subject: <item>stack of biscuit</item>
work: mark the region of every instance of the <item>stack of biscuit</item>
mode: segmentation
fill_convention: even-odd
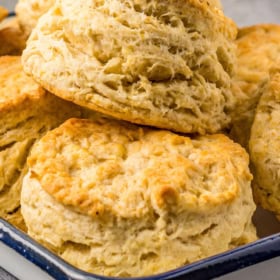
[[[9,158],[8,164],[19,179],[15,193],[18,200],[12,212],[5,205],[1,211],[22,214],[28,234],[70,263],[85,271],[108,276],[129,277],[153,275],[176,268],[256,240],[256,231],[251,219],[256,207],[253,197],[251,185],[253,177],[249,168],[250,159],[254,176],[253,188],[255,200],[280,215],[280,208],[277,202],[277,159],[273,162],[271,149],[262,150],[265,130],[258,124],[265,114],[272,124],[266,127],[274,137],[268,137],[272,141],[277,141],[277,133],[274,128],[277,123],[277,84],[279,72],[276,67],[269,76],[269,69],[278,56],[278,26],[270,25],[237,30],[236,25],[224,15],[219,1],[179,0],[150,1],[144,0],[64,0],[50,1],[20,0],[16,9],[19,25],[26,37],[30,36],[22,56],[23,69],[32,81],[44,94],[29,106],[35,113],[3,131],[2,137],[19,134],[11,130],[28,128],[22,138],[11,138],[11,142],[3,146],[3,159]],[[17,105],[10,122],[25,114],[24,107]],[[257,59],[260,55],[264,58],[263,65],[258,64]],[[266,172],[271,172],[272,178],[268,183]],[[51,106],[43,96],[54,100]],[[254,47],[255,38],[259,39],[258,48]],[[13,183],[10,179],[8,189],[12,189]],[[251,134],[246,130],[251,128],[255,116]],[[51,114],[53,123],[48,125]],[[5,74],[15,80],[6,70]],[[12,160],[11,153],[17,155]]]
[[[105,275],[124,277],[151,275],[172,269],[255,240],[256,234],[251,220],[255,207],[250,186],[252,178],[249,169],[249,158],[245,151],[227,137],[216,133],[230,127],[230,112],[234,109],[236,101],[231,89],[231,81],[234,74],[236,26],[216,6],[205,1],[94,1],[78,1],[62,0],[55,3],[40,19],[31,34],[22,58],[24,70],[46,89],[59,97],[117,119],[95,121],[78,119],[71,119],[45,135],[34,147],[28,160],[28,173],[24,179],[21,202],[23,215],[30,235],[71,263],[87,271]],[[179,135],[174,132],[185,133],[190,135]]]

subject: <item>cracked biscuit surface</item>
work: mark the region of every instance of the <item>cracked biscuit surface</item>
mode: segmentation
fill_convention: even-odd
[[[57,126],[68,118],[75,116],[81,116],[77,106],[61,99],[47,92],[31,78],[24,73],[21,66],[20,57],[14,56],[2,56],[0,59],[0,217],[20,228],[25,230],[25,226],[20,211],[20,196],[22,180],[27,170],[26,165],[26,160],[32,146],[45,132]]]
[[[23,55],[23,63],[25,71],[30,74],[49,91],[63,98],[97,111],[128,121],[188,133],[213,133],[219,131],[230,123],[229,111],[234,107],[235,101],[230,88],[235,59],[235,50],[233,41],[236,35],[236,27],[230,19],[226,18],[221,10],[205,1],[193,0],[171,1],[123,0],[85,1],[59,0],[39,21],[31,36]]]
[[[165,131],[148,129],[114,121],[93,121],[78,119],[70,119],[56,129],[48,133],[36,143],[28,160],[29,171],[24,180],[21,202],[23,215],[30,235],[50,248],[67,261],[84,270],[99,274],[122,277],[150,275],[160,273],[227,250],[254,240],[256,236],[254,227],[251,220],[255,207],[250,186],[251,176],[248,166],[248,156],[242,148],[223,135],[203,136],[193,139]]]
[[[279,165],[280,159],[279,155],[280,147],[280,135],[279,131],[280,121],[280,67],[274,67],[271,71],[271,77],[261,92],[262,94],[256,112],[255,118],[252,127],[249,145],[253,170],[254,176],[253,190],[255,199],[262,207],[275,213],[278,219],[280,220],[280,186]]]

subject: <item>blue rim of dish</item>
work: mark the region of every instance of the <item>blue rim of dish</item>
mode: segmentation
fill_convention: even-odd
[[[252,265],[271,259],[275,258],[280,256],[280,233],[279,233],[227,252],[199,261],[181,268],[154,276],[133,278],[128,278],[136,280],[144,279],[148,280],[183,280],[187,279],[198,280],[209,280]],[[80,270],[67,263],[60,258],[49,251],[24,233],[20,231],[2,219],[0,219],[0,241],[17,252],[28,260],[42,269],[57,280],[111,280],[122,279],[115,277],[109,277],[99,276],[89,273]]]

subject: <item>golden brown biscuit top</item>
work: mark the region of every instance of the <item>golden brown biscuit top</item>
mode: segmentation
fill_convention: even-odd
[[[26,75],[23,71],[21,64],[21,58],[18,56],[2,56],[0,59],[0,110],[2,110],[6,107],[10,107],[23,101],[29,98],[38,98],[45,94],[45,90],[31,78]]]
[[[268,76],[268,70],[271,66],[271,64],[275,62],[274,55],[279,55],[280,49],[280,25],[265,24],[263,25],[258,25],[241,29],[238,34],[237,42],[238,46],[238,56],[240,60],[240,65],[239,70],[243,78],[249,82],[254,82],[257,77],[257,81],[264,76],[262,75],[258,76],[257,70],[262,73],[267,72]],[[242,67],[243,63],[249,71],[253,71],[252,75],[246,75],[246,72],[244,72]]]
[[[58,128],[49,133],[41,139],[34,148],[28,162],[32,178],[37,179],[45,190],[61,203],[87,215],[103,217],[107,212],[114,216],[127,218],[148,216],[156,212],[166,211],[175,212],[187,211],[194,212],[209,211],[234,200],[240,192],[240,188],[237,178],[241,176],[250,180],[251,176],[248,170],[248,156],[241,147],[222,135],[216,135],[198,138],[194,140],[167,131],[151,130],[127,124],[107,121],[98,123],[87,120],[70,119]]]
[[[237,61],[238,65],[237,70],[238,71],[235,78],[244,93],[251,99],[253,93],[257,90],[258,86],[269,77],[268,71],[280,54],[280,25],[268,24],[263,24],[261,25],[257,25],[240,29],[237,38],[237,55],[238,59]]]

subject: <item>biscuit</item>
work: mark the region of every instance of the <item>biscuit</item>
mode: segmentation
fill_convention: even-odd
[[[254,182],[253,187],[255,200],[264,208],[273,212],[277,215],[280,221],[280,188],[279,184],[280,180],[279,168],[280,158],[279,154],[280,150],[279,131],[280,123],[280,67],[272,69],[271,74],[271,78],[261,92],[262,94],[256,112],[255,118],[252,127],[249,145],[252,164],[252,170],[254,173]]]
[[[1,6],[0,7],[0,22],[8,16],[8,10]]]
[[[29,40],[23,55],[24,70],[51,92],[67,100],[114,117],[136,123],[158,127],[186,133],[197,133],[216,132],[227,126],[230,120],[228,112],[234,105],[234,98],[230,89],[231,78],[234,66],[235,52],[233,41],[236,35],[236,27],[233,22],[224,16],[221,10],[209,5],[207,1],[191,0],[178,1],[114,0],[96,1],[88,0],[84,1],[60,0],[45,14],[41,17]]]
[[[24,226],[20,211],[20,195],[22,180],[26,172],[26,160],[30,150],[34,143],[47,131],[57,126],[70,117],[81,115],[78,106],[69,103],[47,92],[23,72],[20,60],[20,57],[4,56],[0,58],[0,217],[5,219],[23,230]]]
[[[23,31],[26,36],[29,36],[31,32],[36,25],[38,20],[44,13],[48,11],[50,7],[54,4],[55,0],[19,0],[16,5],[15,10],[17,18],[21,27]]]
[[[237,62],[236,73],[233,84],[233,91],[237,96],[237,104],[236,108],[233,112],[233,126],[231,130],[230,135],[233,139],[248,149],[248,144],[250,135],[250,131],[254,117],[256,107],[260,97],[260,92],[259,88],[269,79],[269,69],[275,62],[279,56],[280,52],[280,25],[267,24],[265,25],[258,25],[240,29],[236,43],[237,45]]]
[[[23,215],[28,228],[28,234],[54,251],[67,261],[83,270],[104,275],[124,277],[157,274],[224,251],[256,239],[255,229],[250,219],[255,209],[250,182],[252,178],[248,166],[249,159],[245,150],[224,135],[203,136],[193,139],[175,134],[169,131],[153,130],[115,121],[92,121],[84,119],[70,119],[59,127],[49,132],[36,143],[28,159],[28,173],[24,179],[21,201]]]
[[[22,31],[19,26],[17,19],[13,19],[2,25],[1,24],[0,33],[0,56],[9,55],[21,55],[24,48],[25,48],[26,44],[27,37],[26,36]]]

